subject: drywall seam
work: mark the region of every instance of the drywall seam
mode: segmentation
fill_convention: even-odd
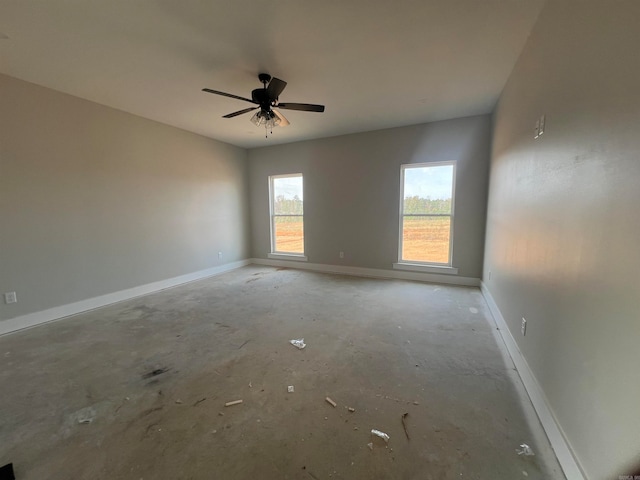
[[[334,265],[308,263],[292,261],[252,258],[251,262],[256,264],[279,267],[288,267],[294,269],[299,269],[316,271],[321,272],[366,277],[393,279],[411,280],[435,283],[479,287],[481,279],[469,277],[463,277],[441,274],[433,274],[416,272],[398,271]]]
[[[568,442],[549,405],[546,397],[535,376],[528,365],[508,327],[505,320],[485,283],[481,282],[480,288],[502,338],[542,425],[565,475],[568,480],[586,480],[586,476],[582,472]]]
[[[137,297],[198,280],[214,276],[237,269],[250,264],[250,260],[244,260],[234,262],[187,274],[103,295],[29,314],[2,321],[0,321],[0,336],[53,321],[59,320],[66,317]]]

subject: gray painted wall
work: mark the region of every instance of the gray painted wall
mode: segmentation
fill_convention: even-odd
[[[546,396],[558,421],[590,479],[616,478],[620,475],[636,473],[640,466],[640,357],[637,350],[640,337],[640,213],[640,60],[640,2],[550,2],[544,9],[500,99],[496,113],[492,156],[484,279]],[[536,141],[533,137],[535,119],[546,113],[546,133]],[[519,334],[522,316],[528,319],[527,336]]]
[[[400,164],[457,160],[456,197],[454,228],[453,265],[459,268],[459,275],[480,278],[482,269],[488,170],[490,150],[491,120],[487,115],[466,118],[262,148],[249,151],[252,239],[253,257],[266,259],[270,249],[268,177],[275,174],[304,173],[305,252],[310,262],[381,269],[390,269],[398,259]],[[345,251],[345,259],[339,259],[339,251]]]
[[[0,301],[0,319],[6,319],[219,265],[217,251],[223,251],[224,262],[248,258],[247,159],[245,150],[12,78],[0,75],[0,271],[0,292],[17,291],[19,303],[7,305]]]

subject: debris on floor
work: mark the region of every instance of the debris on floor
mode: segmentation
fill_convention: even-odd
[[[15,476],[12,463],[10,463],[1,467],[0,468],[0,479],[3,480],[15,480]]]
[[[410,440],[407,429],[405,421],[405,419],[408,415],[408,413],[403,413],[401,419],[402,423],[405,434],[407,438],[407,440]]]
[[[371,434],[384,440],[385,443],[388,443],[390,438],[389,435],[381,431],[375,429],[371,429]]]
[[[367,445],[371,451],[372,449],[373,451],[373,443],[371,442],[372,443],[368,443]]]
[[[178,399],[176,399],[175,402],[177,404],[181,404],[183,403],[182,400]]]
[[[76,419],[78,424],[88,424],[92,423],[96,416],[96,410],[92,407],[87,407],[79,410],[72,414],[72,418]]]
[[[517,454],[520,455],[530,456],[534,456],[535,454],[531,448],[526,444],[522,444],[520,445],[521,449],[516,449]]]
[[[250,380],[249,384],[249,388],[252,388],[252,383]]]
[[[291,344],[299,349],[302,349],[306,347],[306,345],[304,342],[304,338],[300,338],[302,339],[294,339],[290,340],[290,342]]]
[[[142,375],[142,379],[147,379],[165,373],[170,370],[168,367],[164,367],[156,369],[155,369]]]
[[[294,386],[289,386],[287,387],[288,393],[294,393]]]
[[[376,394],[376,397],[383,397],[383,398],[388,400],[392,400],[398,403],[404,403],[409,404],[413,403],[413,405],[419,405],[419,401],[411,401],[406,399],[398,398],[392,396],[386,395],[384,397],[380,394]]]
[[[243,400],[234,400],[236,401],[232,401],[225,403],[225,407],[228,407],[240,404],[244,403],[243,402]]]
[[[352,413],[355,412],[355,408],[351,407],[350,408],[349,406],[348,411]]]
[[[325,399],[326,401],[327,402],[333,406],[334,408],[337,407],[336,401],[335,403],[330,397],[326,397]]]
[[[201,399],[199,399],[199,400],[195,402],[193,406],[195,407],[196,406],[200,403],[206,400],[206,397],[205,397]]]

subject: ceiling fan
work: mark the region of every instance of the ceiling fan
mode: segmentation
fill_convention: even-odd
[[[290,123],[279,111],[273,108],[313,112],[324,112],[326,106],[322,105],[301,103],[279,103],[279,96],[287,85],[285,81],[274,77],[272,78],[269,74],[261,73],[258,77],[263,84],[263,88],[254,89],[251,95],[251,99],[227,93],[206,88],[203,89],[204,92],[215,94],[249,102],[257,106],[244,109],[223,116],[223,118],[232,118],[249,112],[254,110],[261,109],[249,119],[257,126],[265,126],[266,132],[276,126],[286,126]]]

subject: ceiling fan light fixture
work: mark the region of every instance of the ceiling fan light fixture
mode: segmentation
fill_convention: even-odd
[[[263,126],[268,130],[280,125],[281,119],[277,116],[271,111],[266,112],[261,110],[254,114],[250,119],[251,122],[258,127]]]

